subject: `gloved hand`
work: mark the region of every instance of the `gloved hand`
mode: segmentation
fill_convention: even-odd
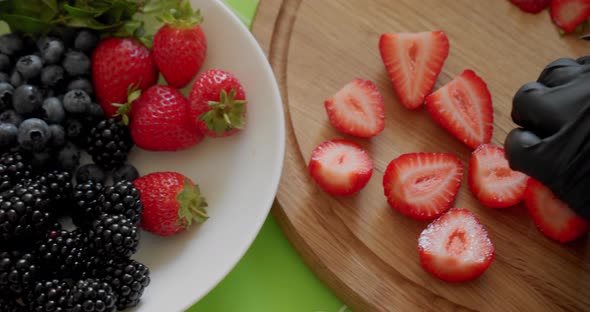
[[[575,60],[566,58],[559,59],[546,66],[536,82],[527,83],[519,89],[513,99],[512,118],[515,123],[522,127],[512,130],[507,137],[505,143],[506,156],[512,169],[522,172],[539,181],[551,189],[557,197],[566,203],[581,216],[590,220],[590,55]]]

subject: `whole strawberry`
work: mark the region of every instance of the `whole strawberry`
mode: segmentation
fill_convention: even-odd
[[[154,37],[152,49],[157,67],[164,77],[169,85],[179,88],[185,87],[195,77],[202,66],[206,56],[207,46],[205,35],[201,27],[202,18],[198,10],[193,12],[189,1],[183,1],[182,5],[171,12],[167,12],[159,19],[166,24],[160,28]]]
[[[223,137],[232,135],[244,128],[246,119],[246,97],[242,86],[236,77],[232,74],[226,71],[216,69],[212,69],[204,72],[198,76],[193,85],[189,95],[190,107],[190,115],[193,122],[205,135],[212,137]]]
[[[206,199],[201,195],[199,186],[194,184],[189,178],[179,173],[173,172],[158,172],[146,175],[133,181],[133,183],[140,192],[140,198],[144,205],[141,223],[141,227],[145,230],[154,234],[162,236],[169,236],[183,231],[189,227],[195,222],[201,223],[206,221],[208,217],[206,210],[207,204]]]
[[[117,112],[117,108],[112,105],[114,103],[124,103],[127,101],[128,91],[131,86],[141,90],[145,90],[156,83],[158,78],[158,73],[151,52],[143,45],[134,39],[128,38],[109,38],[100,42],[92,55],[92,79],[97,99],[104,111],[107,117],[113,117]]]
[[[136,145],[142,149],[156,151],[175,151],[185,149],[195,145],[202,141],[204,136],[201,132],[193,127],[188,112],[188,100],[178,90],[168,86],[159,85],[155,85],[146,90],[132,105],[132,116],[130,124],[130,130],[132,138]]]

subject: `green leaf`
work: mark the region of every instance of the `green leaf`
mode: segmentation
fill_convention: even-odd
[[[48,7],[55,13],[59,11],[58,10],[57,0],[42,0],[43,3]]]
[[[101,15],[108,10],[108,7],[102,8],[94,8],[88,7],[84,8],[80,7],[75,7],[68,4],[64,4],[63,9],[72,16],[74,17],[85,18],[89,17],[93,18]]]
[[[145,4],[141,9],[141,12],[145,14],[151,14],[160,13],[164,11],[168,11],[173,8],[180,6],[180,4],[181,0],[147,0]]]
[[[70,19],[65,23],[65,24],[70,27],[81,27],[88,28],[96,30],[107,30],[114,29],[122,25],[120,24],[122,23],[110,24],[104,24],[99,22],[92,18],[79,18],[75,17]]]
[[[131,20],[122,24],[122,26],[115,32],[114,36],[121,37],[130,37],[135,36],[139,29],[143,28],[143,22],[141,21],[135,20]]]
[[[0,14],[0,20],[4,20],[10,27],[12,32],[37,33],[42,33],[50,29],[51,25],[50,23],[31,17],[21,15],[5,14]]]

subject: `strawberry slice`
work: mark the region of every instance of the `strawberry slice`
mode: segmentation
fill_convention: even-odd
[[[347,84],[333,96],[324,103],[330,122],[335,128],[344,133],[359,137],[366,138],[375,136],[383,130],[385,126],[384,103],[383,99],[377,87],[370,81],[362,79],[356,79]]]
[[[437,31],[413,33],[394,33],[382,34],[380,38],[379,47],[380,53],[386,69],[393,84],[393,87],[400,100],[402,105],[409,109],[415,109],[422,105],[426,96],[431,92],[438,76],[449,53],[449,42],[447,36],[443,31],[437,30]]]
[[[586,21],[590,16],[590,0],[551,0],[550,9],[550,14],[553,22],[567,34],[575,31],[577,27]]]
[[[513,4],[520,8],[522,11],[533,14],[536,14],[540,12],[549,6],[551,0],[510,0]]]
[[[579,216],[564,203],[557,198],[551,190],[535,179],[530,178],[528,184],[524,197],[524,203],[534,223],[543,234],[553,240],[563,243],[572,241],[580,237],[590,229],[590,223]]]
[[[468,146],[474,149],[480,145],[490,142],[493,132],[493,112],[491,95],[487,87],[486,83],[471,70],[465,70],[463,73],[427,97],[426,98],[426,107],[434,121],[436,122],[457,138]]]
[[[475,196],[482,204],[492,208],[503,208],[513,206],[519,203],[522,199],[527,186],[528,176],[520,172],[511,170],[505,155],[504,149],[490,144],[485,144],[478,147],[472,154],[468,173],[470,189]]]
[[[408,153],[400,156],[389,163],[383,178],[384,193],[391,207],[405,215],[418,220],[428,220],[436,218],[449,209],[455,199],[461,184],[463,172],[463,167],[460,161],[455,155],[446,153]]]
[[[418,247],[421,264],[425,271],[444,281],[451,282],[465,282],[481,276],[495,259],[495,247],[489,238],[486,230],[475,215],[465,208],[452,208],[438,219],[429,224],[419,237]]]
[[[372,176],[373,168],[373,164],[367,152],[363,150],[361,146],[353,142],[347,140],[337,139],[322,143],[313,150],[310,162],[308,168],[311,176],[324,191],[332,195],[351,195],[360,191],[368,182]]]

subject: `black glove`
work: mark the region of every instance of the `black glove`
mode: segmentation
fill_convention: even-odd
[[[546,66],[536,82],[527,83],[519,89],[513,99],[512,120],[522,128],[515,129],[508,134],[505,144],[506,156],[512,169],[522,172],[539,181],[551,189],[555,195],[583,217],[590,220],[590,55],[575,60],[564,58],[555,61]]]

